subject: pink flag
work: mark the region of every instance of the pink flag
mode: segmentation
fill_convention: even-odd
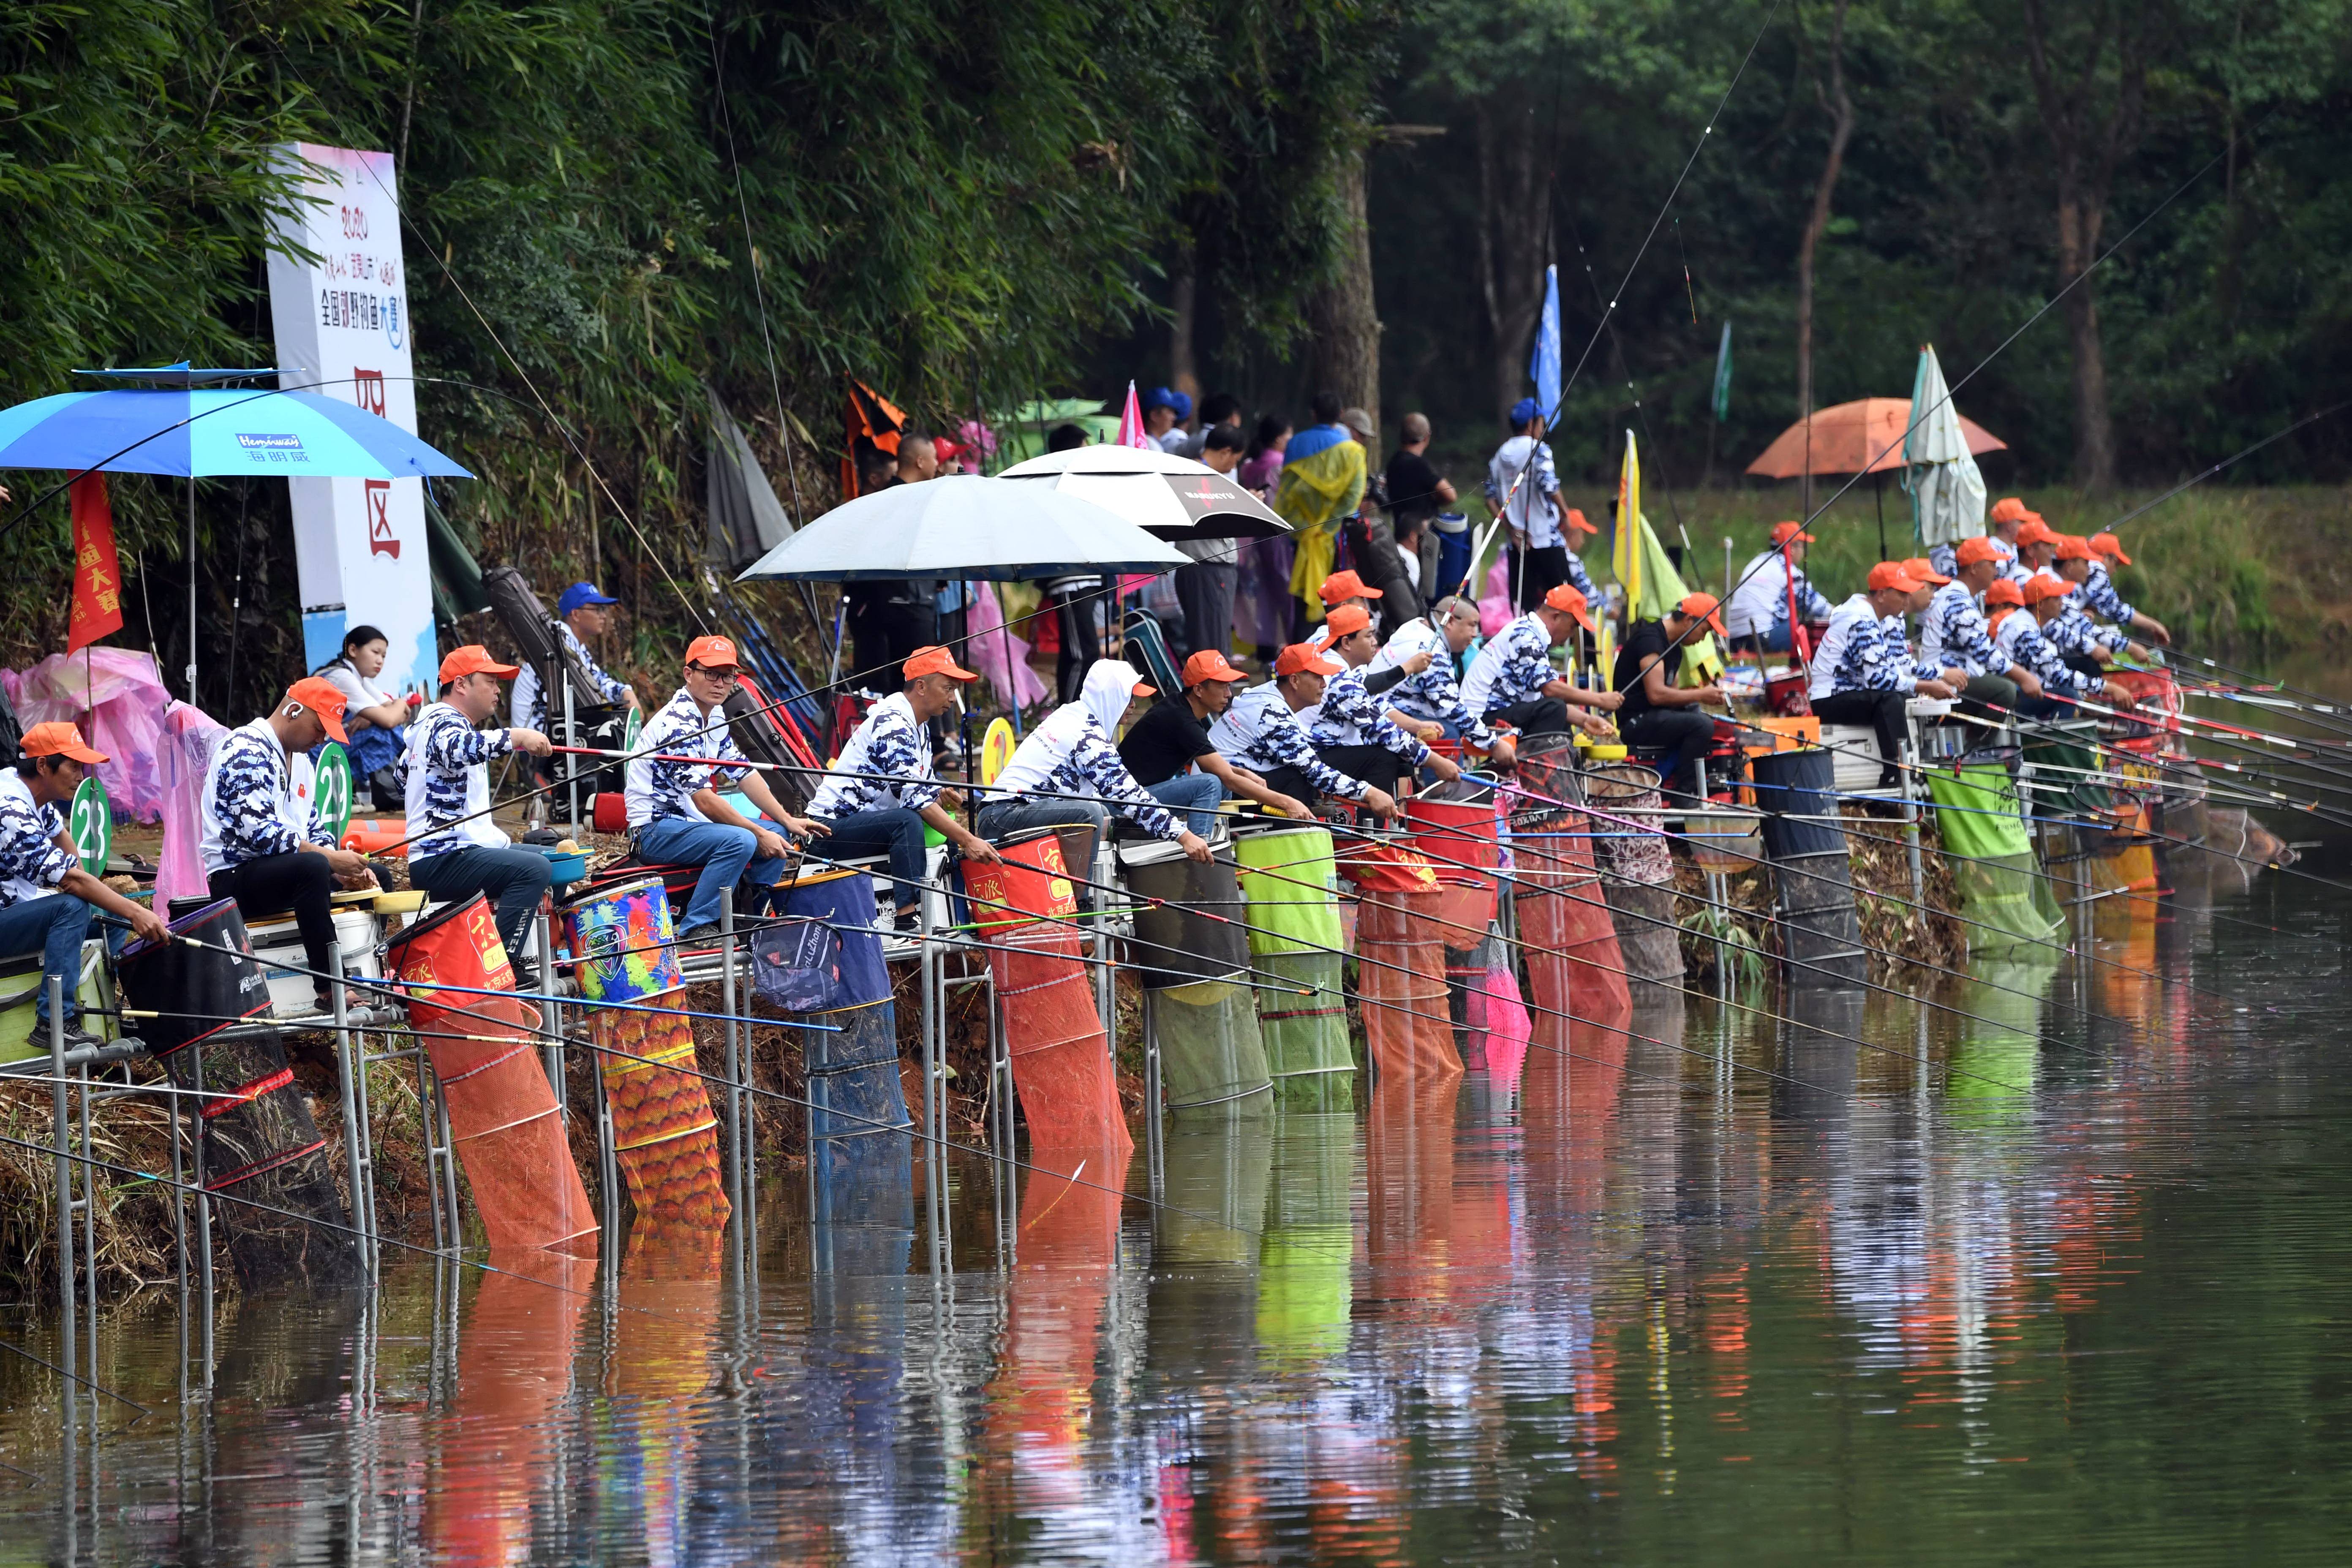
[[[1134,383],[1130,380],[1115,444],[1124,447],[1158,450],[1158,444],[1145,432]]]

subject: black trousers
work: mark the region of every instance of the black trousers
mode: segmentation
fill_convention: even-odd
[[[2092,677],[2102,677],[2105,673],[2105,668],[2095,658],[2085,654],[2067,653],[2062,656],[2063,662],[2076,672]]]
[[[1181,658],[1207,648],[1226,654],[1234,637],[1234,614],[1239,568],[1229,563],[1202,562],[1178,569],[1174,574],[1174,588],[1183,613],[1185,647]]]
[[[898,668],[919,648],[938,642],[937,610],[929,605],[883,603],[854,598],[846,621],[852,639],[855,669],[845,673],[856,676],[858,684],[887,692],[897,691],[903,683]]]
[[[1102,655],[1099,618],[1109,613],[1113,602],[1104,590],[1104,581],[1098,579],[1064,586],[1057,612],[1061,643],[1056,658],[1056,700],[1066,703],[1078,700],[1086,672]]]
[[[1268,787],[1279,794],[1286,795],[1307,805],[1311,810],[1316,809],[1320,800],[1320,792],[1300,769],[1286,765],[1264,772],[1261,775]]]
[[[1567,733],[1570,730],[1566,703],[1562,700],[1546,696],[1539,696],[1492,711],[1485,716],[1489,721],[1498,719],[1507,721],[1526,736]]]
[[[1693,708],[1650,708],[1626,720],[1621,713],[1620,729],[1631,743],[1647,749],[1667,750],[1673,752],[1664,775],[1667,791],[1666,805],[1671,809],[1697,803],[1697,760],[1713,747],[1714,723],[1709,716]]]
[[[1812,700],[1812,712],[1825,723],[1853,725],[1868,724],[1874,730],[1884,763],[1879,787],[1889,787],[1899,778],[1896,763],[1907,730],[1903,695],[1893,691],[1851,690]]]
[[[214,899],[233,898],[244,916],[255,920],[293,912],[303,944],[307,967],[321,975],[329,973],[333,943],[331,895],[336,886],[335,876],[322,855],[299,850],[253,859],[212,874],[208,885]],[[380,886],[389,891],[390,875],[380,868],[373,872]]]
[[[1398,783],[1409,765],[1403,758],[1378,743],[1339,746],[1317,746],[1318,758],[1338,772],[1361,781],[1393,795]]]
[[[1518,609],[1525,613],[1541,605],[1549,589],[1570,582],[1567,562],[1568,551],[1565,544],[1537,548],[1532,547],[1519,553],[1517,565],[1519,586]]]

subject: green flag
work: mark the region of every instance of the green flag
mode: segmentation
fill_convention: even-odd
[[[1713,416],[1717,424],[1726,421],[1728,416],[1732,372],[1732,326],[1727,319],[1722,329],[1711,399]]]

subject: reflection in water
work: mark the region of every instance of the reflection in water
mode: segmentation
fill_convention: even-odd
[[[1597,1019],[1538,1018],[1516,1096],[1486,1069],[1368,1085],[1360,1111],[1168,1129],[1158,1211],[1124,1148],[950,1161],[951,1272],[930,1273],[903,1136],[855,1140],[769,1185],[756,1270],[710,1236],[638,1227],[605,1269],[545,1255],[494,1261],[517,1274],[397,1272],[379,1297],[246,1298],[224,1317],[215,1397],[177,1406],[171,1313],[136,1303],[108,1318],[105,1375],[158,1415],[110,1429],[71,1531],[76,1562],[1039,1562],[1898,1561],[2235,1559],[2336,1560],[2352,1487],[2352,1383],[2342,1378],[2342,1236],[2352,1220],[2352,1057],[2334,908],[2284,890],[2255,930],[2234,905],[2159,925],[2117,898],[2081,920],[2082,952],[2015,945],[1931,993],[1938,1009],[1875,990],[1757,992],[1752,1012],[1649,988]],[[60,1468],[51,1384],[0,1362],[0,1443],[7,1463],[47,1477]],[[68,1531],[51,1487],[0,1489],[0,1561],[64,1561]],[[47,1353],[37,1321],[11,1335]]]

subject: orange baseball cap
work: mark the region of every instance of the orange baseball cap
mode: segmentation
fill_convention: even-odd
[[[1905,563],[1898,562],[1883,562],[1871,567],[1867,579],[1868,589],[1872,591],[1899,590],[1907,594],[1915,591],[1923,584],[1907,574]]]
[[[1328,605],[1357,597],[1380,598],[1384,596],[1382,591],[1366,586],[1354,570],[1342,570],[1327,576],[1318,588],[1318,596],[1324,604]]]
[[[1568,508],[1565,513],[1565,522],[1569,529],[1589,534],[1597,534],[1601,531],[1597,526],[1590,522],[1580,509]]]
[[[1815,542],[1815,537],[1801,531],[1801,524],[1794,521],[1784,521],[1775,524],[1769,533],[1769,542],[1776,547],[1792,542]]]
[[[1996,502],[1989,516],[1989,521],[1994,523],[2022,522],[2030,514],[2021,498],[2006,497]]]
[[[1223,653],[1213,648],[1204,648],[1192,654],[1182,668],[1181,676],[1186,689],[1210,680],[1235,681],[1246,679],[1245,672],[1234,666]]]
[[[2116,534],[2107,531],[2102,531],[2091,537],[2088,542],[2091,550],[2099,554],[2110,558],[2122,564],[2133,564],[2132,558],[2125,553]]]
[[[292,683],[282,700],[307,708],[320,719],[329,738],[339,743],[349,744],[342,720],[348,702],[348,696],[327,679],[318,676],[307,676]]]
[[[917,649],[902,664],[902,676],[908,683],[930,674],[941,674],[961,682],[968,682],[979,679],[976,672],[961,668],[953,660],[949,649],[942,646],[930,646]]]
[[[1582,626],[1598,635],[1598,626],[1589,612],[1586,595],[1570,584],[1561,584],[1554,586],[1547,592],[1544,602],[1547,607],[1570,615]]]
[[[69,721],[55,721],[37,724],[24,733],[20,742],[20,751],[26,757],[59,755],[88,764],[102,763],[110,760],[106,754],[97,752],[85,742],[76,725]]]
[[[1717,635],[1728,637],[1718,612],[1720,601],[1715,596],[1701,593],[1696,593],[1686,596],[1676,605],[1677,610],[1685,616],[1704,620]]]
[[[2004,559],[2003,554],[1989,536],[1978,536],[1961,541],[1955,549],[1955,558],[1958,564],[1964,567],[1974,564]]]
[[[2020,530],[2015,542],[2021,546],[2042,543],[2053,543],[2062,536],[2049,527],[2044,520],[2038,514],[2030,514]]]
[[[2074,592],[2075,584],[2045,573],[2038,573],[2024,584],[2022,589],[2024,603],[2031,605],[2065,596]]]
[[[1277,678],[1306,672],[1310,672],[1327,676],[1341,673],[1341,666],[1322,657],[1318,650],[1304,643],[1288,645],[1281,650],[1276,661],[1275,671]]]
[[[2024,602],[2021,587],[2014,578],[2004,576],[1994,581],[1986,590],[1985,601],[1988,605],[2021,605]]]
[[[2056,560],[2089,560],[2093,552],[2089,541],[2082,536],[2069,535],[2060,535],[2057,542],[2055,555]]]
[[[489,673],[502,679],[511,679],[519,673],[519,666],[498,662],[482,645],[464,645],[445,657],[439,667],[438,679],[445,686],[467,676],[478,673]]]
[[[1920,583],[1935,586],[1947,585],[1954,579],[1937,571],[1929,559],[1922,557],[1906,560],[1901,563],[1907,575]]]
[[[1361,605],[1348,603],[1328,612],[1325,623],[1328,632],[1328,642],[1360,632],[1370,626],[1370,613]]]
[[[705,635],[689,643],[684,661],[690,665],[698,665],[707,670],[739,667],[740,662],[734,643],[730,639],[717,635]]]

